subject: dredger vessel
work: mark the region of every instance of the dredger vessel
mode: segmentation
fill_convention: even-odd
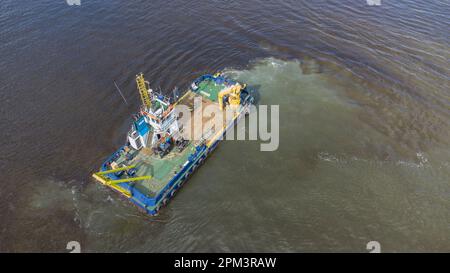
[[[102,165],[99,171],[93,174],[94,178],[103,184],[120,193],[148,214],[155,215],[161,210],[189,178],[192,173],[199,167],[217,146],[229,129],[235,125],[237,121],[250,111],[250,107],[254,102],[254,98],[247,89],[246,85],[229,78],[220,73],[204,75],[194,80],[188,89],[180,98],[166,96],[151,89],[149,84],[141,73],[136,76],[137,88],[140,94],[142,104],[138,113],[134,115],[131,128],[127,135],[126,143],[110,156]],[[204,124],[208,124],[214,118],[209,115],[204,115],[202,110],[211,107],[216,113],[223,113],[223,126],[208,129],[204,131]],[[188,109],[188,115],[182,118],[177,110],[181,105]]]

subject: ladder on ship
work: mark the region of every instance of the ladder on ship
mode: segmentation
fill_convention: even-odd
[[[146,106],[148,109],[151,105],[151,100],[149,95],[148,90],[146,86],[146,82],[144,78],[143,73],[141,73],[136,76],[136,80],[138,88],[141,98],[141,100],[144,106]]]

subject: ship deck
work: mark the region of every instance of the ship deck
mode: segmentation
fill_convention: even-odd
[[[184,164],[188,159],[189,155],[194,152],[195,148],[192,142],[179,153],[173,150],[161,159],[158,155],[153,154],[146,149],[141,150],[137,155],[130,163],[136,165],[137,169],[136,176],[152,176],[151,179],[136,182],[135,185],[141,192],[149,196],[155,196],[160,190],[164,188],[170,180],[177,172],[181,170]]]
[[[218,96],[219,92],[225,88],[227,87],[223,84],[218,84],[216,83],[212,80],[204,80],[199,84],[198,88],[199,88],[198,92],[204,97],[214,102],[218,102]]]
[[[198,125],[199,120],[193,117],[200,114],[201,121],[205,124],[215,117],[210,117],[201,115],[198,111],[208,106],[219,107],[217,100],[217,96],[220,91],[227,87],[224,85],[216,84],[212,82],[202,82],[199,89],[196,93],[189,91],[179,100],[178,104],[186,105],[192,110],[190,118],[191,120],[191,138],[187,138],[183,133],[184,139],[191,139],[188,145],[180,152],[173,149],[166,155],[162,158],[152,152],[151,149],[145,148],[138,151],[132,150],[122,153],[115,161],[120,166],[126,166],[135,165],[137,170],[135,176],[151,176],[151,179],[143,180],[134,182],[134,186],[142,193],[150,197],[157,195],[169,182],[174,175],[181,170],[191,154],[195,152],[195,146],[204,140],[209,140],[216,135],[215,128],[206,135],[203,127]],[[193,107],[195,98],[201,99],[202,104],[202,108]],[[187,127],[180,118],[179,123],[179,127]],[[132,159],[127,161],[126,156],[127,152]],[[195,136],[201,136],[201,139],[195,139]],[[127,174],[125,173],[122,178],[126,178]],[[184,128],[185,133],[187,128]]]

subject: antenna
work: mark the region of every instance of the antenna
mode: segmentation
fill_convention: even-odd
[[[116,88],[123,99],[126,105],[128,105],[127,101],[122,93],[120,89],[115,81],[113,81]]]
[[[175,86],[172,92],[173,94],[173,99],[176,100],[179,98],[179,91],[178,87]]]
[[[158,86],[159,90],[159,95],[162,95],[162,90],[160,86]]]

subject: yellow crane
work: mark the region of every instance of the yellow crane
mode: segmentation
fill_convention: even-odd
[[[148,82],[146,82],[144,78],[143,73],[141,73],[136,76],[136,81],[137,85],[141,98],[141,100],[144,106],[146,106],[148,109],[151,105],[151,101],[146,84],[148,84]]]
[[[114,173],[131,169],[137,167],[134,165],[130,165],[132,166],[128,166],[105,171],[97,172],[92,175],[94,178],[103,184],[108,186],[118,191],[123,194],[129,198],[131,197],[131,193],[128,191],[117,185],[117,184],[121,183],[130,182],[135,182],[137,181],[150,179],[153,177],[149,176],[131,177],[123,179],[113,180],[109,178],[106,174]]]
[[[246,87],[245,86],[243,87],[239,84],[237,84],[230,87],[219,92],[218,97],[219,106],[221,110],[224,110],[224,104],[223,106],[224,100],[224,96],[228,96],[228,103],[232,106],[238,106],[240,103],[240,96],[241,90]]]

